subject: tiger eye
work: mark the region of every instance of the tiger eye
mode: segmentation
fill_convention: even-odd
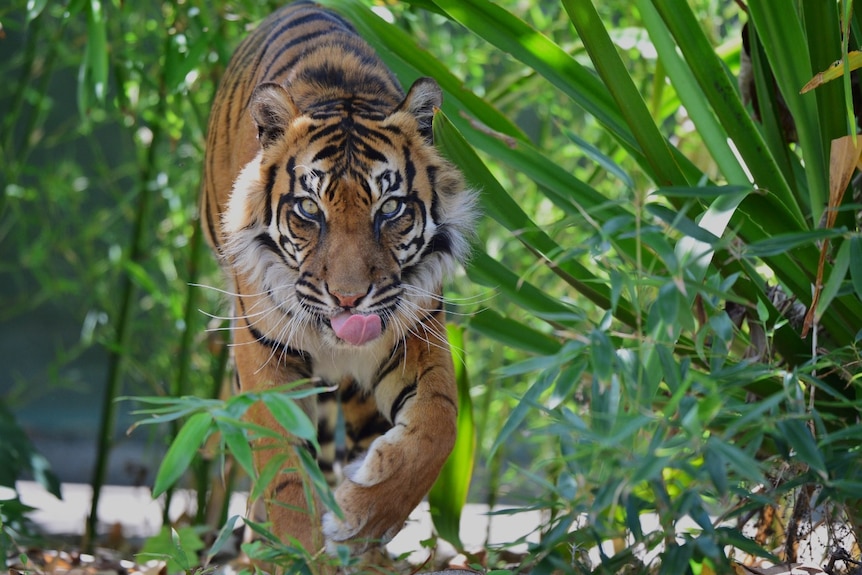
[[[309,216],[315,216],[319,213],[320,209],[318,205],[310,198],[303,198],[300,203],[300,208],[303,213]]]
[[[383,203],[381,207],[380,212],[384,215],[388,216],[392,215],[397,212],[400,206],[400,200],[392,198],[390,198]]]

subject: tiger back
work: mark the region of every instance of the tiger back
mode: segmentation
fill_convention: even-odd
[[[303,379],[332,390],[301,401],[301,407],[318,425],[318,464],[334,484],[339,466],[343,475],[334,492],[343,516],[321,511],[319,503],[307,501],[295,449],[295,437],[254,439],[255,466],[262,470],[275,457],[287,456],[283,469],[265,489],[265,504],[274,533],[283,540],[295,539],[313,554],[326,544],[348,543],[356,554],[395,535],[434,482],[456,439],[457,396],[452,361],[445,334],[441,281],[466,255],[475,213],[475,195],[465,187],[463,177],[433,146],[431,124],[442,97],[438,84],[427,78],[417,80],[405,95],[393,74],[344,19],[309,2],[299,2],[276,11],[239,45],[227,68],[214,101],[209,122],[200,211],[203,229],[231,286],[233,297],[233,356],[240,390],[259,390]],[[285,433],[263,404],[256,404],[247,415],[254,423]],[[342,411],[346,444],[338,451],[334,441],[338,405]]]

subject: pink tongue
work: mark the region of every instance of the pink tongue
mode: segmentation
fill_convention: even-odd
[[[381,334],[382,328],[381,318],[375,314],[365,315],[343,312],[331,318],[331,324],[336,336],[354,345],[361,345],[376,338]]]

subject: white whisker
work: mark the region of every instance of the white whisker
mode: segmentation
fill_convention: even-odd
[[[198,283],[188,283],[187,285],[191,287],[197,287],[206,289],[225,295],[236,297],[244,298],[264,296],[269,292],[266,291],[249,294],[243,294],[238,292],[234,292],[216,287]]]

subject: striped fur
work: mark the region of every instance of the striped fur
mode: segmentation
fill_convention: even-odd
[[[445,335],[440,282],[467,254],[476,201],[459,172],[436,152],[431,141],[431,122],[442,92],[432,79],[418,79],[405,97],[396,79],[348,23],[336,15],[303,1],[275,12],[241,43],[229,64],[213,104],[208,133],[201,211],[203,229],[235,291],[234,357],[241,389],[254,390],[305,378],[334,390],[304,401],[301,407],[318,422],[319,466],[334,481],[338,464],[343,464],[343,479],[335,491],[344,519],[307,504],[300,476],[282,472],[266,490],[268,516],[280,538],[294,537],[313,553],[325,543],[348,542],[357,553],[373,541],[386,541],[399,531],[408,514],[428,491],[454,443],[457,407],[452,362]],[[261,469],[277,454],[288,452],[285,468],[297,467],[295,452],[282,441],[256,439],[256,465]],[[256,404],[249,413],[252,420],[276,431],[281,429],[266,408]],[[346,444],[338,451],[334,443],[338,403],[342,407]],[[363,326],[348,330],[346,321]]]

